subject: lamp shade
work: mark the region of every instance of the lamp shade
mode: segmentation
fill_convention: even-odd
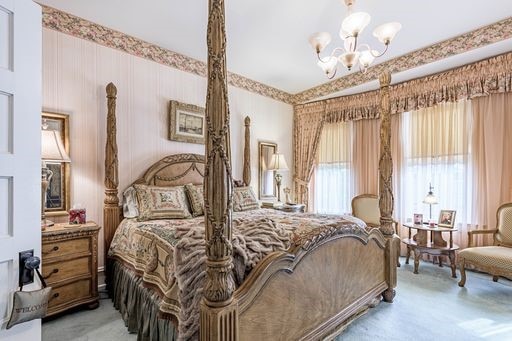
[[[431,192],[429,192],[427,196],[424,198],[423,203],[432,205],[434,204],[438,204],[438,200],[436,196]]]
[[[320,52],[330,43],[331,39],[331,35],[327,32],[316,32],[318,33],[314,33],[309,39],[309,43],[318,54]]]
[[[390,43],[401,28],[402,27],[400,23],[396,22],[391,22],[379,26],[374,30],[373,34],[381,43],[388,44]]]
[[[271,160],[269,164],[268,170],[282,171],[287,170],[289,169],[284,157],[284,155],[279,153],[275,153],[277,154],[273,154]]]
[[[359,35],[369,23],[371,19],[370,14],[363,12],[354,12],[348,16],[343,20],[340,32],[346,33],[345,32],[354,37]]]
[[[56,162],[72,162],[67,154],[63,144],[60,136],[58,132],[53,130],[42,130],[42,154],[41,156],[42,160]]]
[[[373,55],[379,52],[373,51],[372,51],[368,49],[361,52],[359,59],[359,63],[365,68],[371,65],[375,58],[375,55]]]
[[[345,52],[339,56],[339,60],[344,66],[350,70],[357,63],[359,59],[360,53],[358,52]]]

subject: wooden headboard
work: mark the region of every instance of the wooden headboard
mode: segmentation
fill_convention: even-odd
[[[159,186],[178,186],[191,183],[194,184],[202,184],[204,175],[205,159],[203,155],[193,154],[174,154],[166,157],[157,162],[148,169],[143,176],[143,177],[135,181],[134,184],[143,184]]]

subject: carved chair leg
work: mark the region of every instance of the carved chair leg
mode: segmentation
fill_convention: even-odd
[[[438,263],[439,267],[443,267],[443,259],[442,257],[444,256],[438,256],[437,259],[438,259]]]
[[[410,254],[411,256],[411,250],[410,246],[407,246],[407,251],[405,264],[409,264]]]
[[[466,281],[465,264],[465,262],[463,258],[459,263],[459,268],[461,276],[461,279],[458,283],[459,287],[464,287]]]
[[[498,282],[499,276],[494,275],[493,277],[493,281],[496,282]]]
[[[456,273],[455,253],[455,251],[452,251],[449,253],[450,267],[451,265],[452,274],[452,278],[457,278]]]
[[[416,248],[415,250],[414,248],[414,274],[418,274],[419,262],[419,261],[421,254],[420,250]]]

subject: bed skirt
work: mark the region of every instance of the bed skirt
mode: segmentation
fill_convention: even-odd
[[[142,279],[131,270],[124,266],[119,262],[109,258],[107,269],[107,287],[109,295],[112,299],[114,307],[120,312],[127,328],[130,333],[138,333],[137,341],[177,340],[177,329],[174,323],[171,319],[161,317],[159,313],[159,305],[160,297],[151,289],[144,287]]]

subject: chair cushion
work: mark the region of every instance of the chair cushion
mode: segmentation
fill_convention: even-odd
[[[498,212],[498,218],[499,222],[497,239],[501,242],[512,246],[512,206],[508,205],[503,205],[506,207],[501,207]]]
[[[477,265],[487,266],[499,268],[499,269],[512,272],[512,248],[496,246],[488,246],[486,247],[477,247],[467,248],[459,252],[458,257],[469,261]]]

